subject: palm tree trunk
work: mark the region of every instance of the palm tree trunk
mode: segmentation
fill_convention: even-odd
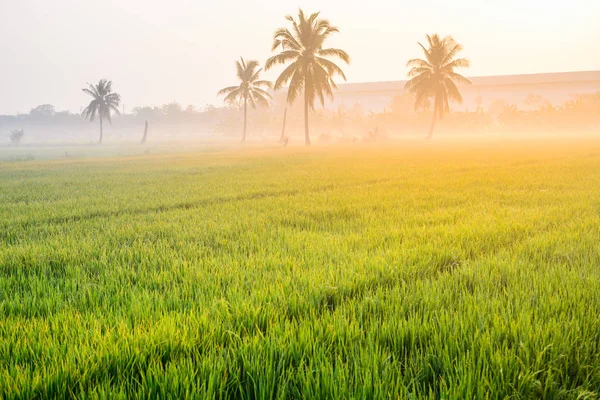
[[[243,134],[242,141],[240,142],[244,143],[246,139],[247,121],[247,99],[245,96],[244,101],[244,119]]]
[[[304,100],[304,108],[305,130],[305,145],[310,147],[311,143],[309,133],[309,119],[308,115],[309,111],[309,100],[306,88],[305,86],[304,95],[305,99]]]
[[[432,122],[430,126],[429,132],[426,138],[425,139],[427,140],[432,138],[433,132],[435,126],[436,120],[436,118],[438,114],[438,111],[437,100],[434,105],[434,110]]]
[[[142,139],[140,143],[141,144],[145,144],[147,136],[148,130],[148,122],[146,119],[145,123],[144,134]]]
[[[103,135],[103,124],[102,117],[98,118],[100,119],[100,135],[98,144],[100,144],[102,143]]]
[[[284,142],[283,141],[285,137],[286,118],[287,116],[287,106],[284,111],[283,123],[281,135],[280,140],[280,142]]]

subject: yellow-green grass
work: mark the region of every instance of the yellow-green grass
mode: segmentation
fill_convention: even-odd
[[[445,145],[429,144],[385,147],[243,150],[226,152],[0,164],[0,398],[172,397],[219,398],[599,398],[600,390],[600,141],[588,140],[571,143],[567,141]]]

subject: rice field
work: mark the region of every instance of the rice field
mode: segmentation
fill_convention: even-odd
[[[383,147],[242,149],[219,152],[0,163],[0,398],[74,398],[407,399],[600,399],[600,140],[475,143],[469,146],[430,143]]]

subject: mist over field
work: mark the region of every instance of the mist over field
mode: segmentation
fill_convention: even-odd
[[[600,135],[600,72],[516,77],[487,78],[481,88],[464,87],[469,93],[462,105],[454,105],[451,112],[436,127],[436,140],[458,139],[489,140],[536,138],[576,137]],[[432,109],[414,110],[414,96],[404,91],[394,82],[379,84],[341,85],[334,98],[309,116],[316,145],[396,143],[418,140],[428,130],[432,115]],[[190,106],[185,108],[177,103],[171,103],[158,107],[136,107],[132,111],[113,116],[110,124],[104,127],[104,141],[112,149],[105,154],[137,154],[150,148],[182,151],[238,147],[240,133],[243,129],[243,115],[239,107],[233,104],[219,107],[208,105],[200,109]],[[46,104],[32,109],[30,113],[14,116],[0,116],[0,160],[29,155],[45,158],[52,158],[78,148],[75,153],[82,155],[102,154],[103,150],[89,147],[97,142],[98,127],[77,114],[57,111],[52,105]],[[251,110],[248,116],[247,146],[279,146],[283,137],[289,137],[287,144],[293,146],[303,144],[304,125],[302,108],[298,105],[287,106],[284,94],[274,94],[274,100],[268,107]],[[17,143],[10,142],[10,133],[14,130],[23,130],[25,136]],[[523,84],[508,97],[506,92],[519,80],[532,83]],[[148,123],[147,140],[142,143],[146,123]],[[588,86],[581,88],[583,78]],[[513,100],[512,105],[503,96]],[[540,81],[544,90],[539,89]]]

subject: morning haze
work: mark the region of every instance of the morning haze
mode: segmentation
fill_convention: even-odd
[[[341,29],[341,34],[331,39],[333,46],[348,50],[353,62],[344,69],[350,82],[398,81],[406,78],[406,60],[419,55],[415,43],[422,40],[425,32],[452,34],[467,50],[473,66],[466,72],[470,76],[505,75],[527,73],[596,70],[600,68],[600,52],[590,50],[600,48],[600,34],[597,22],[600,18],[600,3],[593,0],[579,0],[564,2],[535,0],[523,1],[478,1],[472,0],[407,2],[389,1],[370,1],[366,7],[364,1],[303,1],[299,3],[278,0],[209,2],[176,0],[172,1],[141,0],[89,2],[74,0],[25,0],[0,2],[0,53],[2,57],[0,72],[0,114],[26,113],[39,104],[53,103],[57,110],[82,111],[86,99],[79,90],[85,83],[107,78],[115,82],[127,110],[137,106],[159,105],[175,101],[200,107],[207,103],[220,104],[215,94],[230,81],[230,66],[240,56],[265,61],[270,55],[270,42],[274,28],[280,25],[284,16],[300,8],[319,11]],[[275,79],[274,71],[264,75],[266,79]]]
[[[600,399],[600,45],[598,0],[550,1],[280,1],[128,0],[0,1],[0,328],[0,399],[449,399]]]

